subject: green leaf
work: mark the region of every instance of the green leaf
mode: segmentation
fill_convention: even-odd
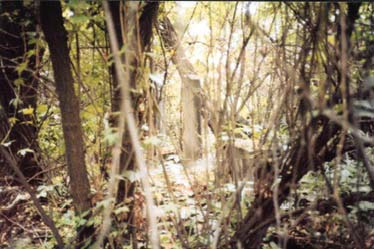
[[[36,51],[34,50],[30,50],[27,52],[27,56],[30,57],[35,55],[36,53]],[[35,40],[35,39],[34,38],[34,40]]]
[[[42,185],[37,188],[38,193],[37,196],[38,198],[43,197],[47,197],[48,192],[50,192],[54,191],[54,185]]]
[[[117,215],[121,213],[125,213],[130,211],[130,210],[127,206],[124,206],[120,207],[114,210],[114,213]]]
[[[365,210],[363,211],[374,210],[374,203],[369,201],[360,201],[359,204],[360,209]]]
[[[15,86],[19,87],[20,86],[24,85],[24,80],[21,78],[17,78],[14,82]]]
[[[12,125],[13,125],[19,120],[15,117],[10,117],[9,119],[8,117],[8,122]]]
[[[343,112],[343,105],[341,104],[336,104],[333,109],[335,110],[333,111],[337,111],[335,112],[339,113]]]
[[[70,18],[70,19],[72,23],[78,24],[82,24],[86,22],[87,20],[88,22],[90,18],[88,16],[84,15],[75,15]]]
[[[21,63],[17,66],[16,70],[19,75],[21,75],[22,72],[26,69],[28,65],[27,61]]]
[[[41,115],[43,115],[47,112],[48,108],[48,106],[44,104],[39,104],[37,107],[36,111]]]
[[[17,97],[15,98],[14,98],[11,100],[10,101],[9,105],[13,105],[14,108],[16,108],[23,103],[21,99]]]
[[[31,149],[29,148],[25,148],[20,150],[16,153],[19,155],[24,156],[28,153],[33,153],[35,152]]]

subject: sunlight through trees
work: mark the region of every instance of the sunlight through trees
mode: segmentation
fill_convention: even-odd
[[[374,139],[374,5],[369,2],[223,2],[197,1],[18,1],[0,1],[0,248],[155,248],[239,248],[330,248],[374,248]]]

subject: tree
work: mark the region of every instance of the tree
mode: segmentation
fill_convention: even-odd
[[[135,23],[135,27],[131,25],[131,15],[124,13],[125,6],[118,1],[110,1],[109,6],[112,16],[117,40],[119,47],[128,46],[130,51],[135,51],[135,54],[131,53],[127,54],[128,58],[125,58],[126,54],[122,56],[122,64],[127,59],[130,66],[129,74],[130,86],[133,90],[139,88],[138,83],[141,79],[142,71],[144,67],[144,52],[147,46],[149,46],[151,41],[153,24],[157,16],[159,4],[158,2],[148,2],[143,5],[139,19]],[[132,225],[129,232],[135,236],[136,230],[134,224],[134,217],[133,208],[136,183],[128,180],[120,180],[118,186],[118,190],[116,198],[117,203],[124,202],[128,197],[130,201],[129,204],[130,214],[127,221]],[[127,171],[135,171],[136,169],[133,147],[131,143],[129,130],[125,128],[125,132],[122,139],[122,146],[120,158],[120,166],[119,171],[122,176]],[[115,75],[115,68],[113,64],[111,70],[113,78],[113,84],[112,88],[114,91],[112,94],[111,106],[112,112],[117,114],[113,119],[112,126],[118,127],[119,123],[118,120],[121,102],[121,88],[119,84],[119,80]],[[142,115],[138,110],[138,104],[144,97],[139,94],[132,92],[131,97],[131,102],[136,113],[137,120],[138,124],[143,122]],[[128,44],[124,44],[125,36],[129,36]],[[121,15],[126,16],[121,23]]]
[[[8,144],[13,154],[19,158],[19,166],[25,177],[35,183],[42,178],[41,170],[42,170],[39,160],[40,153],[37,141],[37,131],[35,109],[36,111],[38,81],[37,77],[38,73],[40,51],[35,44],[36,35],[35,14],[32,8],[32,4],[27,5],[20,1],[8,1],[0,3],[0,9],[1,13],[0,18],[0,57],[1,61],[0,82],[0,123],[1,121],[0,139],[3,144]],[[9,172],[9,168],[2,168],[1,173]],[[19,151],[23,151],[20,155]]]
[[[64,137],[66,156],[66,160],[68,168],[68,172],[70,179],[70,187],[74,205],[77,213],[82,213],[90,209],[91,205],[90,198],[90,187],[85,163],[85,159],[83,135],[81,124],[79,102],[74,89],[74,80],[70,66],[69,50],[67,46],[67,33],[64,26],[60,1],[54,2],[42,1],[40,4],[40,19],[43,32],[49,48],[53,69],[56,88],[59,100],[59,104],[61,111],[61,119]]]
[[[372,218],[374,198],[373,136],[374,132],[373,17],[374,3],[320,3],[188,2],[70,1],[0,2],[0,91],[0,169],[12,169],[21,185],[8,185],[8,174],[0,180],[0,244],[12,248],[90,247],[96,248],[247,248],[372,248]],[[41,161],[44,182],[36,187],[27,183],[34,177],[22,171],[21,162],[28,156]],[[20,132],[11,134],[19,126],[35,129],[35,134],[27,130],[27,141]],[[158,113],[166,131],[154,123]],[[161,95],[165,112],[161,111]],[[32,23],[35,14],[39,19]]]
[[[143,6],[138,25],[137,27],[128,27],[126,19],[125,19],[123,24],[120,17],[123,10],[123,7],[119,1],[110,1],[109,6],[112,14],[119,47],[123,47],[125,45],[123,39],[124,35],[129,34],[128,32],[132,32],[133,37],[138,37],[137,32],[139,32],[140,37],[140,41],[131,41],[134,50],[139,52],[129,60],[131,66],[130,79],[132,89],[137,89],[137,82],[140,77],[143,60],[143,53],[146,47],[149,46],[152,36],[152,29],[158,10],[158,2],[151,2],[147,3]],[[134,157],[128,132],[126,131],[124,135],[123,140],[120,168],[120,172],[124,173],[126,170],[131,171],[135,169]],[[121,96],[120,92],[121,90],[118,84],[118,80],[115,76],[114,71],[114,66],[111,67],[113,78],[113,84],[112,88],[114,91],[112,94],[112,112],[118,114],[120,108]],[[135,184],[121,180],[119,183],[119,189],[117,197],[117,202],[121,202],[127,197],[133,196]],[[138,94],[132,93],[132,101],[134,110],[137,110],[138,103],[142,97]],[[114,127],[118,126],[117,116],[115,116],[112,124]],[[139,124],[143,120],[139,111],[137,115]],[[123,29],[127,30],[125,34],[121,31]]]

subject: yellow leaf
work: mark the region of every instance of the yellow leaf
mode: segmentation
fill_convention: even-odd
[[[24,108],[20,111],[24,114],[22,115],[32,115],[34,113],[34,109],[31,107],[27,107],[29,108]]]
[[[17,121],[18,119],[14,117],[9,117],[11,118],[8,118],[9,123],[12,125],[14,125]]]

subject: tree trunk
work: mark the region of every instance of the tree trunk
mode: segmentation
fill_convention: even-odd
[[[122,147],[120,163],[120,174],[122,174],[127,170],[131,171],[135,169],[135,162],[131,144],[128,132],[126,130],[122,139]],[[112,103],[111,109],[115,116],[112,119],[112,127],[118,127],[118,112],[120,111],[121,97],[121,90],[118,83],[120,81],[116,78],[114,63],[111,67],[111,71],[113,76],[113,84],[112,88],[113,90],[111,103]],[[119,1],[110,1],[109,6],[112,14],[113,22],[115,26],[115,30],[117,34],[117,41],[121,49],[124,45],[123,38],[123,34],[122,29],[124,24],[121,24],[121,12],[123,15],[123,7]],[[125,198],[134,196],[135,185],[129,181],[121,180],[120,179],[117,193],[116,202],[119,203],[125,200]],[[134,88],[136,87],[134,80],[135,78],[135,70],[131,70],[130,76],[131,78],[131,87]],[[136,96],[132,95],[132,103],[136,103]],[[124,56],[122,60],[124,63]],[[135,106],[132,107],[136,110]]]
[[[35,111],[37,99],[37,93],[38,81],[34,75],[37,75],[37,60],[39,55],[37,51],[29,56],[27,52],[34,50],[35,44],[29,45],[30,37],[26,32],[36,32],[35,21],[35,14],[30,6],[25,6],[22,1],[6,1],[0,3],[0,59],[1,63],[0,78],[0,108],[2,113],[0,116],[1,127],[0,132],[0,141],[7,142],[13,141],[10,146],[12,152],[15,156],[19,150],[28,148],[34,151],[31,153],[27,153],[23,156],[19,156],[19,166],[21,171],[25,176],[28,179],[41,172],[41,168],[38,164],[39,148],[36,140],[37,136]],[[25,108],[32,108],[33,113],[26,113],[21,111]],[[36,180],[35,177],[31,182],[38,182],[43,176],[39,174]],[[1,174],[9,172],[8,168],[1,168]],[[23,71],[16,71],[21,68],[20,64],[27,66]],[[8,120],[12,118],[15,123],[10,124]],[[0,157],[0,164],[4,165],[1,161]]]
[[[138,51],[138,54],[129,59],[129,63],[131,67],[130,72],[130,79],[131,87],[135,90],[138,73],[138,68],[141,66],[140,61],[145,48],[145,47],[149,45],[152,34],[152,29],[154,20],[158,12],[158,3],[150,2],[145,5],[141,14],[138,25],[140,36],[140,44],[135,40],[130,44],[133,51]],[[120,47],[124,46],[122,27],[129,32],[136,32],[136,29],[130,31],[133,27],[126,27],[127,21],[121,26],[121,10],[121,3],[116,1],[110,1],[109,6],[111,11],[119,46]],[[123,140],[120,168],[120,172],[122,173],[126,170],[135,170],[135,162],[128,131],[126,130],[122,142]],[[115,113],[120,111],[121,94],[120,93],[121,90],[118,85],[118,79],[116,79],[114,72],[114,67],[112,67],[113,76],[113,87],[114,91],[112,95],[112,112]],[[133,196],[134,189],[134,185],[129,182],[121,180],[119,183],[119,188],[117,198],[117,202],[123,201],[125,197],[129,197]],[[132,100],[134,110],[137,110],[137,104],[141,96],[132,94]],[[115,128],[118,125],[117,116],[114,116],[112,124]],[[140,114],[137,115],[139,123],[142,118]],[[136,33],[131,37],[137,37]],[[141,48],[137,48],[139,44]]]
[[[65,29],[63,21],[61,5],[59,1],[48,2],[46,1],[41,1],[40,6],[40,19],[45,38],[48,44],[53,68],[54,76],[61,112],[61,116],[65,145],[66,158],[70,180],[70,187],[74,205],[77,212],[80,213],[90,209],[91,205],[90,200],[90,189],[87,172],[85,164],[85,159],[83,135],[80,116],[80,104],[78,99],[74,90],[74,81],[71,70],[70,65],[69,51],[67,45],[67,33]]]
[[[189,61],[182,47],[180,46],[178,36],[169,19],[166,16],[160,24],[160,31],[162,39],[166,49],[173,50],[172,61],[176,66],[182,81],[182,140],[183,158],[187,163],[196,160],[201,157],[202,146],[201,137],[201,114],[202,106],[200,81],[193,68],[193,66]]]
[[[124,13],[122,8],[126,8],[118,1],[110,1],[109,6],[112,16],[118,44],[121,49],[124,44],[124,36],[131,33],[131,39],[127,45],[130,51],[136,51],[135,55],[125,58],[129,61],[130,69],[130,85],[132,89],[136,89],[139,70],[142,66],[142,58],[144,50],[150,43],[152,35],[152,30],[153,24],[158,12],[159,3],[155,2],[146,3],[143,8],[139,20],[134,24],[138,27],[130,27],[129,23],[133,23],[128,20],[130,15],[128,13]],[[130,225],[132,234],[135,235],[134,216],[133,210],[134,202],[135,183],[128,180],[120,180],[118,186],[118,190],[116,198],[116,202],[119,203],[123,202],[127,198],[132,198],[132,200],[129,204],[130,214],[127,221]],[[136,169],[134,153],[132,146],[128,129],[126,129],[122,139],[122,148],[120,162],[120,174],[122,174],[126,171],[133,171]],[[114,65],[112,65],[111,69],[113,76],[112,110],[115,115],[112,119],[112,127],[118,127],[118,113],[120,110],[121,100],[121,90],[118,83],[119,81],[115,75]],[[142,96],[138,94],[132,93],[131,95],[133,107],[136,113],[137,121],[141,122],[143,118],[137,107],[139,102],[141,101]],[[121,23],[121,13],[124,14],[124,23]],[[139,42],[136,38],[138,37],[137,32],[139,32],[140,38]],[[126,59],[122,56],[122,62]]]

